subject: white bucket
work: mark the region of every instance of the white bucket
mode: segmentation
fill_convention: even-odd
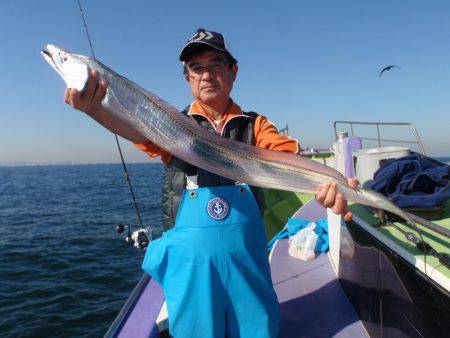
[[[394,158],[398,158],[406,156],[410,154],[410,148],[404,147],[394,146],[386,147],[355,150],[353,150],[353,156],[355,171],[355,176],[363,187],[370,187],[372,182],[374,173],[378,170],[385,160]]]

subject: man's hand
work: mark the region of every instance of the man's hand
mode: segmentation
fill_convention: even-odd
[[[84,112],[103,126],[112,132],[135,143],[143,143],[147,141],[147,138],[145,137],[132,127],[119,118],[108,112],[101,106],[101,102],[105,96],[108,86],[105,80],[99,81],[100,77],[98,72],[94,70],[89,70],[87,83],[83,91],[79,91],[73,88],[67,88],[64,94],[64,101],[76,109]]]
[[[84,90],[80,92],[76,89],[72,88],[67,88],[64,94],[64,101],[76,109],[82,111],[95,118],[99,111],[101,106],[101,102],[104,97],[106,93],[107,88],[107,84],[105,80],[99,81],[99,73],[94,70],[89,70],[88,75],[88,79]]]
[[[348,210],[347,201],[343,197],[341,193],[337,193],[336,188],[336,183],[325,183],[320,186],[315,197],[318,203],[327,208],[331,208],[335,214],[341,214],[345,221],[350,221],[352,217],[352,213]],[[349,187],[355,189],[358,183],[357,179],[351,178],[347,179]]]

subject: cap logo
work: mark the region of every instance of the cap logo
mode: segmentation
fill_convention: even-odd
[[[204,40],[209,40],[209,39],[213,38],[213,34],[207,31],[200,31],[193,35],[189,40],[189,42]]]
[[[228,202],[224,199],[219,197],[215,197],[209,201],[207,205],[207,209],[208,215],[212,218],[216,220],[221,220],[225,218],[228,215],[229,211],[229,207]]]

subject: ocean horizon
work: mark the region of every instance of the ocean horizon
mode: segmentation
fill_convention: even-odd
[[[60,166],[83,165],[110,165],[123,164],[119,161],[113,161],[111,162],[8,162],[0,163],[0,167],[14,167],[27,166],[25,167],[32,166]],[[126,164],[162,164],[158,158],[154,160],[144,161],[127,161]],[[445,163],[450,161],[450,155],[446,156],[429,156],[432,158]]]

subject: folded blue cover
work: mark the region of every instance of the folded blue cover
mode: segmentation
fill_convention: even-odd
[[[388,161],[375,172],[371,188],[385,195],[392,200],[393,203],[402,208],[413,207],[428,207],[437,206],[443,203],[446,199],[450,198],[450,166],[420,154],[414,153],[412,155]]]
[[[298,219],[288,218],[287,226],[276,235],[271,240],[268,245],[268,249],[271,250],[273,246],[278,239],[287,238],[294,235],[309,224],[312,222],[309,220]],[[324,252],[328,251],[329,246],[328,231],[328,223],[326,218],[315,221],[316,225],[314,231],[318,236],[317,242],[315,248],[314,252]]]

